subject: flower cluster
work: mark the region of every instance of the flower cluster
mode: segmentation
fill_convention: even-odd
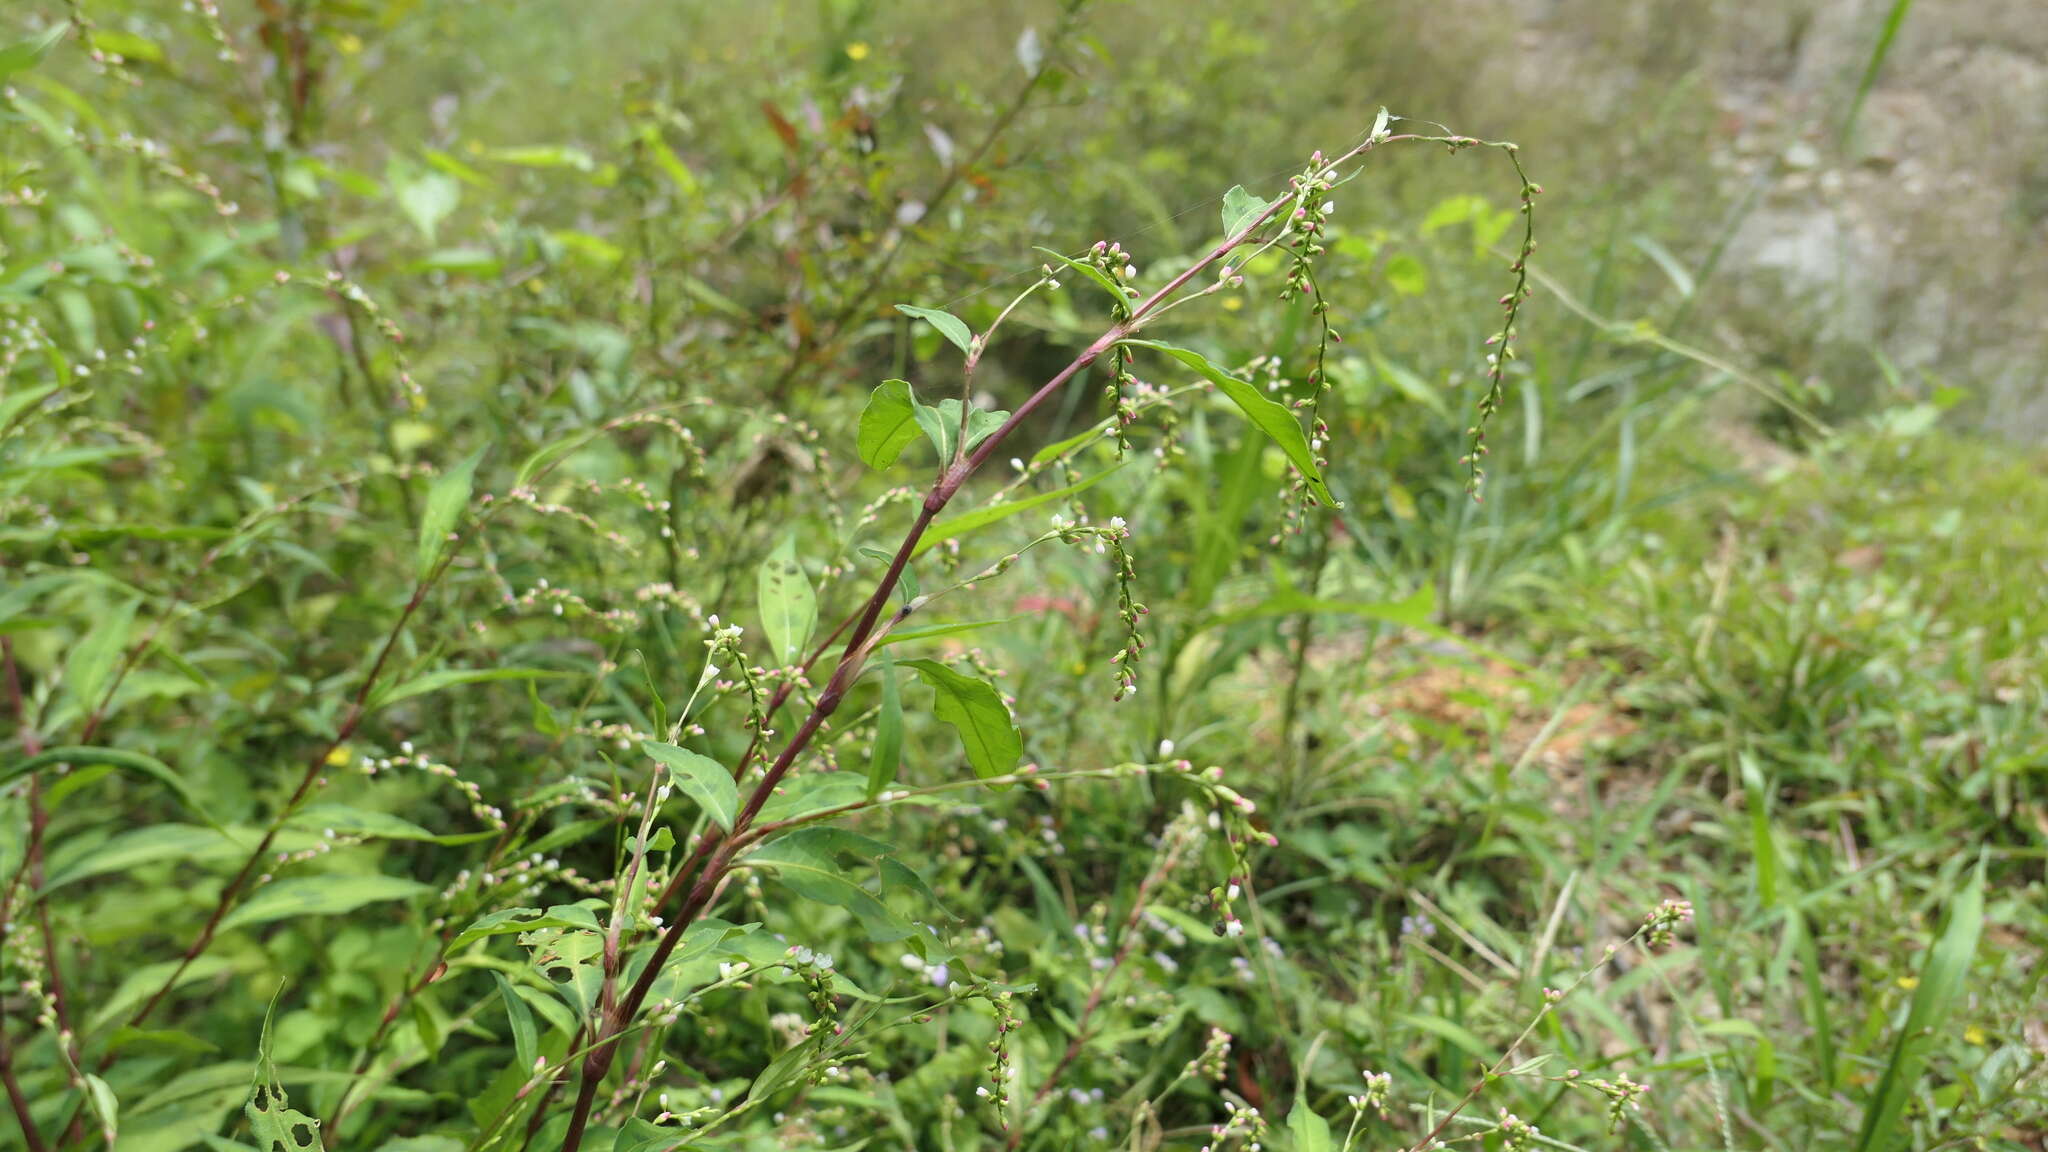
[[[1128,428],[1137,420],[1138,408],[1132,397],[1139,384],[1131,368],[1134,356],[1128,347],[1119,342],[1107,352],[1112,381],[1105,388],[1105,397],[1113,406],[1115,422],[1114,430],[1120,455],[1129,449]],[[1129,283],[1137,276],[1137,270],[1129,254],[1123,251],[1119,243],[1096,241],[1084,259],[1120,288],[1119,298],[1112,305],[1113,319],[1120,325],[1131,319],[1132,309],[1128,301],[1139,297],[1139,291]]]
[[[1201,1053],[1191,1061],[1183,1073],[1184,1077],[1195,1077],[1220,1082],[1226,1073],[1233,1037],[1221,1028],[1211,1026],[1206,1043]]]
[[[1475,423],[1468,428],[1467,452],[1460,462],[1468,468],[1468,493],[1476,500],[1481,498],[1485,472],[1481,462],[1487,453],[1485,426],[1503,402],[1505,370],[1508,362],[1516,357],[1512,346],[1521,305],[1533,292],[1529,285],[1528,263],[1535,249],[1533,203],[1543,189],[1527,178],[1514,144],[1498,145],[1507,154],[1521,180],[1520,211],[1524,218],[1524,233],[1520,248],[1509,269],[1516,277],[1513,289],[1498,300],[1504,314],[1501,330],[1485,342],[1490,351],[1485,356],[1487,388],[1478,402]],[[1479,143],[1471,138],[1453,137],[1453,150]]]
[[[1627,1114],[1633,1110],[1640,1110],[1642,1098],[1649,1092],[1649,1084],[1634,1081],[1624,1073],[1616,1080],[1598,1080],[1576,1081],[1580,1086],[1596,1092],[1605,1098],[1610,1132],[1617,1131],[1627,1119]]]
[[[1362,1093],[1349,1096],[1348,1102],[1355,1112],[1362,1114],[1369,1111],[1374,1112],[1383,1122],[1389,1118],[1388,1099],[1392,1085],[1391,1074],[1368,1069],[1360,1071],[1365,1087]]]
[[[1542,1135],[1537,1127],[1503,1108],[1499,1114],[1497,1130],[1501,1135],[1501,1152],[1525,1152],[1539,1143]]]
[[[1646,916],[1643,928],[1646,941],[1653,948],[1669,946],[1675,942],[1677,927],[1691,921],[1693,917],[1693,906],[1688,900],[1666,899]]]

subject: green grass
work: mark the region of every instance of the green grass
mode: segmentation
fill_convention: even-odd
[[[1787,415],[1785,386],[1725,346],[1688,222],[1719,208],[1694,177],[1703,128],[1674,94],[1650,123],[1579,134],[1449,85],[1408,15],[1333,31],[1324,7],[1000,11],[985,20],[883,5],[766,6],[746,28],[694,8],[323,4],[227,12],[228,61],[201,14],[146,0],[0,17],[0,309],[0,733],[0,1069],[18,1093],[0,1148],[305,1148],[302,1114],[339,1147],[415,1152],[562,1146],[591,1036],[690,891],[615,916],[619,890],[657,892],[712,829],[746,828],[761,771],[824,695],[845,694],[758,816],[777,836],[743,856],[654,976],[651,1006],[595,1092],[584,1148],[1041,1148],[1508,1146],[1506,1110],[1564,1148],[2030,1149],[2048,1121],[2042,1005],[2048,770],[2046,459],[1964,433],[1956,390],[1870,355],[1823,414]],[[1461,468],[1518,190],[1498,154],[1375,151],[1338,200],[1316,279],[1343,342],[1328,344],[1307,301],[1277,302],[1281,253],[1244,265],[1253,288],[1173,311],[1143,333],[1197,359],[1137,350],[1148,397],[1120,458],[1099,372],[1038,407],[917,547],[895,606],[917,604],[863,678],[828,682],[838,645],[939,477],[922,427],[881,451],[886,416],[959,399],[964,347],[893,305],[941,309],[985,333],[1046,257],[1117,238],[1149,291],[1215,245],[1224,188],[1277,196],[1308,153],[1358,141],[1384,99],[1348,78],[1365,59],[1414,116],[1486,115],[1539,180],[1542,247],[1477,504]],[[1090,273],[1066,269],[1001,322],[966,391],[978,409],[1016,410],[1104,326],[1106,298]],[[1302,504],[1287,434],[1319,360],[1333,385],[1312,410],[1339,510]],[[1692,906],[1675,942],[1651,947],[1644,919],[1669,900]],[[677,786],[655,818],[649,740]]]

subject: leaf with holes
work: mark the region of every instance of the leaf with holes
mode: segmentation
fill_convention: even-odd
[[[603,938],[599,931],[541,928],[520,934],[519,944],[528,949],[533,966],[580,1019],[589,1020],[597,1006],[603,980],[601,961]]]
[[[281,983],[266,1014],[259,1040],[259,1053],[249,1099],[243,1109],[260,1152],[320,1152],[319,1119],[292,1108],[271,1055],[272,1024],[277,1000],[284,990]]]
[[[796,555],[794,539],[786,536],[783,541],[760,567],[758,575],[758,600],[765,631],[775,660],[783,666],[794,666],[802,660],[804,649],[816,624],[817,606],[815,593]]]

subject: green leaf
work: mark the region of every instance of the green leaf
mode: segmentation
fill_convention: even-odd
[[[747,866],[768,871],[781,883],[804,898],[846,909],[860,921],[872,941],[881,942],[904,939],[917,929],[890,911],[877,894],[850,878],[850,869],[841,859],[850,856],[878,866],[889,847],[883,843],[838,828],[816,827],[796,830],[768,842],[744,858]]]
[[[602,433],[602,428],[584,430],[566,435],[534,451],[521,465],[515,475],[515,484],[521,486],[527,485],[567,456],[598,438]]]
[[[589,153],[574,146],[532,145],[495,148],[486,152],[485,156],[491,160],[523,167],[544,168],[571,168],[586,172],[596,169],[596,163]]]
[[[881,660],[881,696],[878,712],[876,732],[870,756],[866,794],[871,799],[888,787],[894,780],[899,769],[903,730],[903,723],[897,674],[894,661],[885,656]]]
[[[118,987],[111,993],[98,996],[92,1005],[91,1026],[97,1029],[116,1021],[168,984],[175,988],[187,986],[232,972],[245,963],[214,955],[202,955],[190,961],[172,960],[138,966],[125,972]]]
[[[957,399],[945,399],[935,406],[915,404],[914,417],[937,449],[942,463],[949,463],[956,457],[955,447],[961,423],[961,402]],[[960,451],[970,451],[998,429],[1009,418],[1010,412],[1002,410],[976,409],[968,415],[968,439]]]
[[[97,1075],[87,1073],[85,1077],[88,1089],[87,1097],[95,1117],[99,1120],[103,1137],[110,1146],[114,1144],[118,1133],[119,1104],[114,1092],[104,1079]]]
[[[515,1046],[516,1066],[522,1073],[530,1074],[538,1056],[538,1033],[530,1010],[504,975],[494,970],[492,974],[507,1015]]]
[[[139,602],[131,599],[126,601],[98,621],[79,642],[73,645],[66,659],[64,681],[71,695],[83,712],[97,709],[112,680],[128,641]]]
[[[1128,305],[1130,298],[1124,287],[1106,273],[1093,265],[1073,259],[1047,248],[1035,247],[1036,251],[1083,275],[1096,283],[1115,298],[1119,303]]]
[[[68,20],[59,20],[39,34],[0,49],[0,81],[34,67],[63,39],[72,26]]]
[[[1384,274],[1390,286],[1400,295],[1421,295],[1427,289],[1427,276],[1425,268],[1413,254],[1402,253],[1394,256],[1385,265]]]
[[[535,731],[544,736],[552,737],[559,736],[563,730],[559,721],[553,712],[539,696],[535,682],[528,680],[528,693],[530,704],[530,721]]]
[[[323,1144],[319,1135],[320,1120],[292,1108],[272,1059],[273,1020],[278,996],[282,995],[284,985],[280,982],[277,994],[273,996],[265,1016],[259,1040],[259,1054],[249,1098],[244,1109],[252,1134],[262,1152],[319,1152]]]
[[[1022,738],[1005,703],[994,685],[961,673],[935,660],[920,658],[901,662],[935,691],[935,715],[959,733],[976,774],[983,779],[1009,772],[1023,755]]]
[[[1340,506],[1328,488],[1316,464],[1306,436],[1292,411],[1267,397],[1254,385],[1226,374],[1198,352],[1157,341],[1125,340],[1129,346],[1153,349],[1172,356],[1213,382],[1243,413],[1252,425],[1274,441],[1304,478],[1311,492],[1319,502],[1332,507]]]
[[[1293,1139],[1295,1152],[1331,1152],[1334,1146],[1328,1123],[1311,1109],[1304,1099],[1298,1097],[1288,1116],[1287,1127]]]
[[[598,930],[568,930],[553,928],[542,928],[522,933],[518,939],[520,945],[528,949],[532,966],[548,980],[551,988],[579,1018],[589,1020],[598,1006],[604,975],[602,964],[603,936]]]
[[[777,823],[807,816],[828,809],[859,803],[866,797],[864,782],[855,772],[805,772],[785,781],[764,804],[757,819],[762,823]]]
[[[901,643],[940,638],[965,634],[1008,623],[1017,617],[990,620],[966,621],[933,625],[919,628],[902,628],[891,630],[874,646],[878,649]]]
[[[710,819],[722,829],[729,831],[738,809],[737,789],[731,771],[713,759],[674,745],[646,740],[641,745],[644,752],[670,769],[678,786],[695,801]]]
[[[601,927],[590,908],[580,904],[552,905],[547,910],[531,907],[517,907],[497,910],[477,918],[450,942],[444,952],[451,953],[471,942],[493,936],[523,933],[538,928],[553,928],[600,931]]]
[[[1985,861],[1981,855],[1971,878],[1949,909],[1947,921],[1932,949],[1927,952],[1907,1015],[1895,1041],[1891,1056],[1865,1110],[1855,1152],[1887,1152],[1908,1131],[1901,1117],[1916,1088],[1930,1052],[1943,1038],[1943,1030],[1968,978],[1985,918]]]
[[[971,353],[973,337],[971,331],[963,321],[943,310],[899,304],[895,306],[898,311],[929,323],[964,353]]]
[[[1374,351],[1370,356],[1376,375],[1408,399],[1424,406],[1440,417],[1449,419],[1453,416],[1450,407],[1436,389],[1414,372]]]
[[[278,880],[262,888],[222,920],[222,928],[265,923],[282,919],[338,915],[371,903],[408,898],[433,891],[428,885],[394,876],[325,874]]]
[[[0,397],[0,432],[8,429],[18,417],[60,390],[63,385],[54,382],[21,389]],[[48,580],[52,577],[41,577],[37,579]],[[61,580],[68,577],[57,577]]]
[[[919,431],[918,406],[909,384],[904,380],[891,379],[874,388],[860,418],[858,436],[858,456],[867,467],[878,470],[892,466],[905,447],[917,437]]]
[[[1235,238],[1271,207],[1271,203],[1249,193],[1239,184],[1224,194],[1222,205],[1222,221],[1226,238]]]
[[[557,677],[563,674],[535,668],[510,667],[489,669],[447,669],[425,674],[373,693],[367,710],[374,711],[410,698],[435,692],[449,687],[477,683]]]
[[[178,823],[157,823],[125,831],[98,845],[77,860],[66,863],[49,876],[42,890],[45,894],[83,879],[126,871],[163,860],[175,860],[197,863],[246,857],[252,845],[241,844],[218,829]]]
[[[448,538],[469,502],[476,470],[486,449],[480,448],[436,478],[429,490],[421,518],[415,578],[424,581],[445,552],[449,542]]]
[[[1019,514],[1052,502],[1065,499],[1094,486],[1123,467],[1120,463],[1101,473],[1069,486],[998,504],[987,505],[936,523],[922,537],[912,554],[914,559],[947,540],[968,534]]]
[[[400,173],[395,180],[395,197],[399,207],[430,244],[436,242],[439,224],[458,206],[461,196],[461,185],[455,178],[439,171],[413,171]]]
[[[802,661],[805,647],[817,622],[817,607],[815,593],[796,555],[794,537],[786,537],[758,570],[759,607],[773,656],[782,666],[794,666]]]
[[[496,837],[496,831],[483,831],[445,835],[436,834],[408,820],[391,814],[339,804],[312,804],[293,815],[287,823],[292,827],[366,838],[426,842],[447,845],[462,845]]]
[[[38,755],[0,766],[0,788],[46,765],[68,763],[75,769],[102,764],[152,778],[166,785],[178,796],[185,807],[209,823],[213,822],[199,803],[196,794],[169,766],[151,756],[122,750],[85,746],[64,746],[47,749]]]

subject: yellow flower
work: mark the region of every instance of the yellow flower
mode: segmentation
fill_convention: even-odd
[[[856,41],[846,45],[845,52],[848,57],[855,61],[865,60],[870,54],[871,50],[869,45],[863,41]]]
[[[1899,988],[1911,991],[1917,988],[1919,984],[1918,978],[1913,976],[1900,976],[1896,982]]]
[[[334,747],[327,755],[325,761],[328,766],[338,768],[348,765],[355,758],[352,748],[346,744],[341,744]]]
[[[1987,1041],[1987,1035],[1981,1028],[1973,1025],[1965,1029],[1963,1036],[1966,1043],[1976,1046],[1984,1046]]]

